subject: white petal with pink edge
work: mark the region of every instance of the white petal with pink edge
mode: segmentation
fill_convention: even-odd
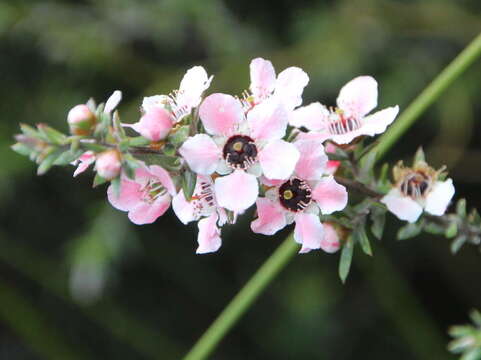
[[[272,100],[268,100],[256,106],[248,112],[247,117],[251,137],[256,140],[260,140],[281,139],[285,135],[288,123],[288,114],[285,108],[281,105]]]
[[[389,107],[374,113],[362,119],[362,126],[358,131],[363,135],[373,136],[377,134],[383,133],[386,129],[395,119],[399,111],[398,105],[393,107]]]
[[[117,90],[113,92],[113,93],[108,99],[106,102],[104,109],[104,113],[110,113],[117,107],[120,102],[122,98],[122,94],[120,90]]]
[[[334,226],[328,223],[324,223],[324,235],[321,241],[320,246],[321,249],[328,253],[334,253],[339,250],[340,246],[340,242],[339,237],[336,230],[335,230]]]
[[[220,230],[217,226],[218,214],[213,214],[206,218],[201,219],[198,223],[199,232],[197,242],[198,240],[198,247],[196,251],[197,254],[203,254],[207,253],[216,252],[220,247],[222,243],[220,235]]]
[[[316,202],[321,210],[322,214],[326,215],[344,209],[347,204],[348,199],[348,195],[345,187],[339,184],[334,180],[333,176],[329,176],[322,179],[318,183],[312,192],[312,197]]]
[[[295,217],[295,221],[294,238],[296,242],[302,245],[301,249],[298,253],[306,253],[310,251],[310,250],[319,249],[324,232],[323,227],[319,219],[319,217],[313,214],[303,213],[298,213]]]
[[[158,197],[153,203],[145,202],[140,202],[129,210],[128,217],[134,224],[139,225],[149,224],[155,221],[166,212],[170,205],[171,197],[168,193]]]
[[[378,92],[378,88],[376,80],[370,76],[359,76],[350,81],[341,88],[339,95],[337,99],[337,104],[339,108],[346,112],[348,116],[353,116],[357,118],[361,118],[372,110],[377,106]]]
[[[206,175],[212,174],[218,166],[221,155],[221,151],[217,145],[211,137],[205,134],[199,134],[188,138],[179,149],[181,156],[185,159],[191,170],[199,174]]]
[[[186,201],[182,188],[178,193],[178,194],[173,197],[172,202],[172,207],[174,212],[179,219],[183,224],[188,224],[188,223],[197,219],[197,216],[196,216],[193,202]]]
[[[212,79],[212,75],[209,79],[207,72],[202,66],[194,66],[187,71],[182,80],[179,88],[179,92],[176,97],[177,106],[182,107],[186,107],[190,109],[199,105],[201,101],[201,96],[204,91],[209,87]]]
[[[442,182],[440,181],[435,182],[432,189],[426,197],[425,210],[431,214],[436,216],[440,216],[444,214],[453,196],[454,196],[455,190],[452,179],[448,179]]]
[[[289,125],[296,127],[304,127],[312,131],[319,131],[324,129],[324,124],[327,119],[329,115],[328,109],[323,105],[318,102],[310,104],[306,106],[300,107],[296,109],[289,114]]]
[[[292,111],[296,107],[302,104],[302,94],[305,87],[309,81],[308,75],[301,69],[297,67],[289,67],[280,73],[277,78],[274,93],[274,97],[282,103],[288,111]]]
[[[87,151],[80,156],[78,160],[73,162],[72,164],[75,165],[79,164],[73,174],[73,177],[75,177],[87,170],[87,169],[95,160],[95,153],[91,151]]]
[[[243,120],[244,116],[242,106],[239,100],[230,95],[219,93],[215,93],[208,96],[202,103],[199,109],[199,115],[204,126],[207,132],[212,135],[221,135],[228,136],[232,134],[237,124]]]
[[[141,185],[136,182],[123,177],[121,181],[120,191],[119,195],[115,194],[114,189],[112,185],[108,186],[107,193],[108,200],[113,207],[119,210],[123,211],[127,211],[135,207],[138,203],[142,202],[142,194]]]
[[[287,179],[292,175],[300,156],[299,150],[294,145],[283,140],[275,140],[268,143],[259,153],[259,161],[264,175],[269,179]]]
[[[251,228],[253,232],[258,233],[265,235],[273,235],[278,231],[286,226],[285,210],[281,207],[279,203],[265,198],[258,198],[256,203],[258,218],[251,223]]]
[[[235,212],[241,213],[255,203],[258,195],[258,183],[256,177],[241,170],[235,170],[232,174],[217,178],[214,185],[216,197],[219,206]]]
[[[397,189],[393,187],[380,201],[386,205],[389,211],[396,215],[399,219],[413,223],[417,221],[422,212],[422,207],[415,201],[409,197],[405,196]]]
[[[168,171],[157,165],[150,165],[149,169],[152,175],[156,177],[169,193],[169,194],[173,196],[177,193],[176,192],[175,186],[171,177]]]
[[[295,169],[296,174],[301,178],[305,180],[319,180],[324,172],[325,172],[328,159],[321,141],[317,140],[307,140],[297,140],[294,144],[300,152],[300,157]]]
[[[256,58],[251,61],[250,66],[250,78],[251,80],[250,89],[252,93],[256,100],[265,98],[271,94],[274,90],[276,78],[275,70],[271,62],[262,58]]]

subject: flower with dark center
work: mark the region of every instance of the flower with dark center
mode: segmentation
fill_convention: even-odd
[[[423,172],[417,171],[419,172],[414,172],[407,175],[403,182],[402,182],[400,186],[401,192],[407,196],[409,196],[415,200],[423,197],[423,196],[428,190],[431,184],[431,179],[428,175]]]
[[[253,165],[257,158],[258,151],[253,139],[248,136],[240,135],[234,135],[228,139],[223,149],[223,156],[226,161],[228,165],[234,169],[241,169],[245,170]]]
[[[303,211],[312,201],[312,196],[311,198],[312,191],[310,187],[307,182],[298,178],[294,178],[282,184],[279,188],[279,195],[280,203],[288,210],[295,212]]]

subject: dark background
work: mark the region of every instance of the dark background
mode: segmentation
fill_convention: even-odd
[[[223,231],[224,244],[218,254],[195,256],[195,225],[184,227],[170,211],[153,225],[139,227],[129,223],[126,214],[112,209],[106,201],[105,187],[91,189],[91,172],[72,179],[73,167],[55,168],[43,177],[36,177],[34,164],[9,149],[20,122],[31,124],[44,121],[66,132],[66,112],[91,96],[102,102],[116,89],[121,89],[125,97],[120,109],[124,122],[136,122],[141,97],[175,90],[186,69],[199,63],[215,76],[211,91],[238,93],[249,86],[248,67],[251,58],[261,56],[272,60],[278,72],[290,65],[300,66],[311,76],[304,98],[306,103],[316,100],[332,105],[342,84],[360,74],[374,75],[380,84],[380,107],[397,104],[403,109],[481,29],[481,3],[477,0],[438,0],[294,1],[282,0],[275,2],[203,0],[167,1],[36,1],[2,0],[0,8],[0,359],[180,359],[238,290],[287,235],[290,228],[271,238],[249,232],[250,213]],[[398,243],[394,238],[400,223],[390,216],[383,242],[373,242],[375,257],[370,259],[357,250],[348,282],[342,286],[337,275],[338,256],[315,252],[294,258],[212,355],[211,359],[454,359],[446,350],[448,326],[467,321],[467,312],[481,303],[481,271],[479,250],[466,246],[455,257],[450,254],[448,239],[425,235]],[[447,165],[457,187],[456,198],[466,197],[470,206],[481,207],[481,146],[480,139],[481,67],[479,60],[424,114],[386,157],[391,162],[411,157],[418,146],[423,145],[433,166]]]

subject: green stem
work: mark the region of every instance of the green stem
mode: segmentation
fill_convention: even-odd
[[[264,288],[269,284],[295,254],[298,247],[294,242],[291,234],[275,252],[269,258],[227,306],[219,316],[198,341],[183,360],[201,360],[207,357],[224,336],[259,295]],[[384,155],[414,122],[442,93],[458,76],[472,64],[481,53],[481,33],[433,80],[433,81],[405,110],[391,127],[380,139],[379,144],[371,151],[377,151],[378,159]]]
[[[185,357],[184,360],[195,360],[204,359],[213,351],[215,347],[223,337],[257,298],[265,288],[287,264],[290,259],[298,252],[299,246],[294,241],[292,234],[284,240],[284,241],[258,270],[254,275],[235,297],[231,301],[224,310],[217,318]]]
[[[446,68],[427,86],[403,112],[388,130],[380,138],[379,144],[375,148],[376,153],[379,160],[409,128],[430,105],[434,103],[439,97],[481,54],[481,32]]]

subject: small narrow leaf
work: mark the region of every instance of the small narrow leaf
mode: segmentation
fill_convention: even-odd
[[[121,183],[120,176],[117,177],[111,180],[111,184],[113,188],[114,194],[117,197],[121,196],[120,195],[121,187]]]
[[[42,133],[49,141],[49,142],[57,145],[61,145],[65,144],[67,140],[67,136],[56,130],[50,127],[45,124],[38,124],[37,127],[40,133]]]
[[[466,242],[467,238],[465,235],[461,235],[457,237],[456,237],[451,244],[450,248],[452,253],[455,254],[457,253],[464,244]]]
[[[107,182],[108,180],[104,178],[97,174],[96,174],[94,178],[93,185],[91,186],[96,187],[103,184]]]
[[[188,170],[185,170],[182,176],[182,187],[184,194],[185,197],[189,202],[192,197],[195,189],[196,183],[196,176],[192,171]]]
[[[383,239],[382,238],[383,233],[384,229],[386,216],[386,212],[385,210],[374,207],[373,207],[371,211],[371,221],[372,219],[371,231],[375,237],[379,240]]]
[[[65,151],[66,152],[61,153],[59,157],[55,160],[54,165],[61,165],[59,166],[67,165],[76,160],[83,154],[82,150],[73,151],[69,150]]]
[[[457,222],[452,222],[446,230],[445,232],[445,236],[448,238],[452,238],[456,236],[458,232],[458,227],[456,223]]]
[[[357,243],[358,241],[363,251],[366,255],[372,256],[372,251],[369,239],[364,228],[364,226],[359,226],[353,233],[353,237]]]
[[[419,147],[414,156],[413,163],[414,164],[416,164],[418,162],[425,162],[425,155],[423,150],[422,147]]]
[[[403,240],[411,238],[417,236],[422,230],[422,222],[417,222],[419,223],[410,223],[402,227],[398,230],[397,236],[398,240]]]
[[[345,283],[346,280],[350,271],[351,264],[352,260],[354,245],[353,241],[352,241],[351,237],[349,237],[343,246],[340,258],[339,267],[339,275],[342,282]]]
[[[136,136],[138,137],[133,137],[129,138],[129,145],[132,146],[146,146],[150,144],[150,140],[141,136]]]
[[[168,142],[177,147],[183,144],[188,137],[189,135],[189,130],[190,128],[187,124],[176,129],[168,138]]]
[[[440,235],[445,233],[445,228],[442,226],[433,222],[428,222],[430,223],[426,223],[424,227],[424,231],[436,235]]]
[[[13,145],[12,144],[11,149],[21,155],[28,156],[32,153],[33,149],[25,145],[20,143],[17,143]]]
[[[62,150],[58,149],[52,152],[43,159],[39,165],[39,166],[37,170],[37,175],[44,175],[54,164],[56,159],[60,156]]]
[[[456,205],[456,212],[461,218],[465,218],[466,216],[466,199],[459,199]]]

